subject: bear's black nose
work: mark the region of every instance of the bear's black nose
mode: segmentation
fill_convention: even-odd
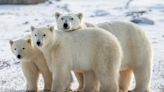
[[[37,41],[37,45],[40,46],[40,41]]]
[[[66,23],[64,23],[63,26],[66,30],[68,28],[68,24]]]
[[[20,59],[21,59],[21,55],[17,55],[17,58]]]

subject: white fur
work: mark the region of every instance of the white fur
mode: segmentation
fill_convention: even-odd
[[[93,27],[95,26],[89,23],[85,23],[84,25],[83,21],[82,23],[83,19],[82,13],[75,14],[71,13],[73,14],[62,14],[58,12],[55,13],[55,14],[58,31],[59,30],[68,32],[76,30],[83,28],[89,27]],[[85,85],[82,84],[84,84],[83,81],[84,80],[83,76],[85,76],[84,73],[79,72],[75,72],[74,70],[74,72],[79,84],[79,86],[77,90],[83,92],[81,91],[91,92],[91,90],[85,90],[90,88],[88,84],[87,87],[84,88],[86,89],[83,89]],[[67,23],[69,27],[67,28],[69,29],[64,28],[64,23]],[[93,88],[91,88],[93,92],[96,92],[94,91],[98,90],[96,86],[93,90]],[[73,20],[72,20],[69,18],[73,18]],[[92,75],[90,74],[86,73],[89,75]],[[92,79],[94,79],[93,77]]]
[[[22,57],[18,59],[22,60],[21,61],[21,64],[24,75],[26,79],[26,90],[30,91],[34,91],[36,92],[38,89],[37,85],[38,81],[39,74],[40,72],[43,76],[44,82],[45,83],[44,86],[44,90],[51,90],[52,78],[51,72],[50,72],[46,63],[46,61],[41,51],[36,48],[37,47],[32,46],[31,41],[29,38],[27,40],[23,39],[21,39],[14,41],[10,41],[11,49],[14,55],[17,57],[17,55],[19,55]]]
[[[118,21],[115,21],[111,22],[100,23],[96,25],[95,25],[88,23],[81,23],[81,25],[85,25],[89,27],[99,27],[104,29],[110,32],[116,36],[120,42],[123,49],[123,53],[124,57],[122,61],[120,73],[120,92],[127,92],[130,84],[132,72],[134,73],[135,78],[136,82],[136,86],[134,90],[131,91],[134,92],[150,92],[151,75],[152,71],[152,49],[151,44],[148,38],[144,32],[144,31],[134,24],[132,23]],[[96,86],[94,82],[93,83],[88,80],[92,80],[91,79],[89,75],[85,75],[85,77],[87,76],[87,78],[80,78],[78,79],[86,79],[84,89],[82,90],[92,90]],[[89,88],[85,88],[86,87],[92,85],[94,85],[93,86]],[[80,80],[78,81],[83,81],[84,80]],[[81,83],[83,82],[79,82]],[[84,84],[80,84],[82,85]]]
[[[90,23],[83,23],[81,20],[81,23],[77,22],[76,21],[76,25],[79,25],[75,27],[79,28],[94,27],[99,27],[104,29],[110,32],[116,36],[120,42],[123,49],[124,56],[121,67],[120,74],[121,75],[120,80],[120,92],[127,92],[131,79],[132,72],[133,72],[136,80],[136,86],[134,90],[131,92],[150,92],[150,86],[152,67],[152,49],[151,44],[148,38],[144,32],[144,31],[134,24],[126,22],[117,21],[101,23],[94,25]],[[85,75],[81,74],[78,74],[77,78],[79,82],[80,86],[80,88],[84,88],[79,90],[88,91],[94,90],[97,86],[95,82],[96,80],[93,82],[91,82],[93,78],[93,75],[89,74]],[[78,30],[69,29],[68,32],[74,30],[72,31],[76,31]],[[57,21],[57,25],[60,25],[60,22]],[[60,30],[64,31],[64,30],[58,27]],[[60,14],[60,15],[65,16],[64,14]],[[74,25],[72,23],[72,28],[73,28]],[[83,82],[83,78],[85,81],[86,82]],[[81,77],[85,76],[84,78]],[[84,86],[84,87],[81,86],[85,85]],[[76,14],[71,14],[74,15]],[[90,86],[93,85],[92,87]]]
[[[72,14],[74,13],[67,14],[63,14],[56,12],[55,15],[58,29],[64,31],[72,31],[80,28],[84,26],[81,25],[82,21],[82,15],[83,17],[82,13]],[[64,24],[67,24],[68,26],[66,29],[64,26]]]
[[[126,22],[115,21],[111,22],[108,22],[97,24],[97,26],[106,30],[110,32],[116,36],[120,42],[123,49],[124,57],[121,65],[120,80],[120,90],[122,90],[122,92],[127,92],[130,82],[131,78],[132,71],[134,74],[134,75],[136,82],[136,86],[134,90],[131,91],[134,92],[150,92],[151,75],[152,71],[152,60],[153,60],[151,43],[149,39],[143,30],[136,25],[132,23]]]
[[[70,71],[72,70],[82,72],[93,72],[94,75],[95,73],[96,79],[100,81],[101,89],[101,91],[106,92],[117,92],[118,90],[118,77],[122,56],[122,51],[118,41],[117,38],[108,32],[101,29],[95,28],[79,29],[79,31],[68,32],[58,31],[50,31],[49,28],[39,28],[35,28],[35,29],[32,33],[32,38],[35,43],[38,39],[42,44],[42,46],[38,46],[47,58],[49,58],[48,65],[51,69],[53,76],[52,91],[61,92],[63,92],[68,89],[71,79],[71,75]],[[43,37],[43,34],[46,34],[46,37]]]

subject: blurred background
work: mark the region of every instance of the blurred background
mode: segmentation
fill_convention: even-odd
[[[9,39],[17,39],[25,36],[30,33],[30,26],[52,25],[56,28],[54,13],[58,11],[62,13],[75,13],[82,12],[84,15],[84,21],[89,22],[94,24],[98,23],[118,20],[123,21],[130,21],[138,25],[143,28],[150,38],[153,45],[154,53],[154,62],[152,80],[151,86],[152,92],[164,92],[164,0],[0,0],[0,91],[9,90],[21,90],[25,89],[25,80],[21,70],[20,61],[15,58],[11,53],[9,43]],[[75,89],[79,86],[76,80],[72,84],[72,88]],[[43,88],[43,82],[42,77],[39,84],[39,89]],[[132,88],[135,86],[133,85],[130,87]]]

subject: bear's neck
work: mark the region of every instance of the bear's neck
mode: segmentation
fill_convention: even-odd
[[[30,53],[28,53],[28,56],[27,54],[23,60],[24,61],[31,61],[35,60],[38,55],[39,54],[40,54],[38,50],[36,48],[32,47],[30,51]]]
[[[52,37],[50,38],[48,43],[43,47],[43,50],[46,51],[51,52],[53,49],[53,52],[56,48],[57,50],[57,46],[58,47],[60,43],[59,38],[58,40],[59,35],[57,31],[53,31],[56,33],[53,33]]]

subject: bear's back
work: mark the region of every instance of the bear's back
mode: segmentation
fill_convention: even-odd
[[[99,28],[86,28],[84,29],[79,29],[78,31],[66,32],[60,32],[59,37],[61,38],[57,38],[61,41],[59,43],[60,52],[56,52],[59,53],[64,53],[64,57],[67,58],[67,61],[73,62],[78,64],[78,62],[83,62],[83,64],[81,64],[85,66],[78,65],[82,67],[83,70],[84,66],[89,68],[90,64],[91,66],[95,60],[92,59],[95,59],[99,61],[100,58],[105,57],[105,59],[108,58],[116,58],[120,59],[122,56],[122,50],[120,45],[116,37],[113,35],[111,33]],[[86,70],[88,69],[86,68],[85,68]],[[76,68],[75,66],[74,68]]]
[[[116,41],[113,40],[116,40],[117,42],[117,38],[113,35],[111,33],[99,28],[85,28],[83,29],[79,29],[78,31],[66,32],[62,32],[65,34],[60,36],[62,37],[60,37],[62,41],[61,42],[66,46],[70,45],[72,48],[72,46],[81,47],[96,47],[94,46],[98,47],[104,44],[106,44],[108,43],[109,44]],[[101,44],[102,42],[103,44]]]
[[[97,26],[106,30],[110,32],[117,37],[120,42],[121,46],[122,46],[124,55],[124,59],[123,61],[125,65],[130,62],[131,62],[135,59],[133,58],[140,57],[147,55],[146,53],[151,53],[148,51],[151,51],[151,44],[147,36],[143,30],[136,25],[132,23],[128,22],[117,21],[113,21],[111,22],[107,22],[98,24]],[[146,52],[146,49],[150,49],[148,50]],[[143,53],[140,53],[141,52]]]

